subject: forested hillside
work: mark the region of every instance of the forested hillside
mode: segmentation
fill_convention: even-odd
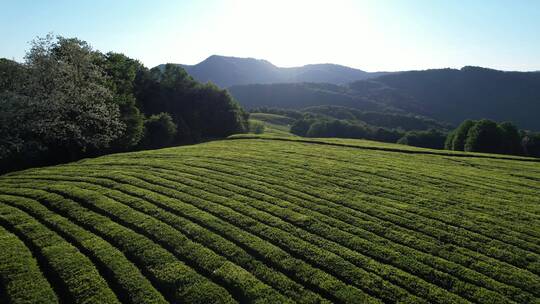
[[[247,109],[262,107],[293,109],[299,109],[316,106],[327,105],[341,106],[359,109],[369,111],[385,111],[390,107],[365,98],[352,95],[346,87],[331,84],[311,83],[283,83],[281,84],[257,84],[238,86],[233,86],[228,89],[241,105]]]
[[[466,119],[478,119],[485,118],[500,121],[510,121],[525,129],[540,130],[540,74],[531,72],[506,72],[476,67],[465,67],[459,70],[449,69],[405,72],[382,76],[375,80],[403,94],[410,96],[423,113],[436,119],[456,124]],[[350,87],[357,90],[362,97],[372,93],[367,90],[360,88],[361,83],[353,83]],[[396,98],[385,102],[398,108],[400,100]]]
[[[409,113],[426,116],[439,121],[456,125],[467,119],[491,119],[497,121],[511,121],[521,129],[540,130],[540,120],[538,116],[540,112],[540,74],[532,72],[506,72],[474,67],[466,67],[460,70],[444,69],[394,73],[367,80],[358,81],[343,86],[311,83],[233,86],[229,90],[245,108],[272,107],[299,109],[312,106],[333,105],[350,107],[362,110]]]

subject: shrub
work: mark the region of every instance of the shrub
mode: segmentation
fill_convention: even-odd
[[[265,127],[264,123],[260,121],[254,120],[250,120],[249,123],[249,132],[252,133],[256,134],[260,134],[264,133]]]

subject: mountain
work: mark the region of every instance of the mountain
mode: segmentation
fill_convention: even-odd
[[[377,102],[371,101],[359,96],[355,96],[349,93],[346,87],[331,84],[317,83],[279,83],[275,84],[256,84],[233,86],[228,89],[231,94],[238,100],[243,107],[250,109],[261,107],[282,108],[299,109],[316,106],[327,105],[332,105],[341,106],[369,111],[387,111],[386,106]]]
[[[309,84],[252,85],[234,86],[229,89],[233,96],[246,108],[267,107],[277,107],[299,109],[311,106],[330,105],[346,106],[363,110],[378,111],[380,110],[418,114],[453,124],[457,124],[466,119],[476,119],[485,118],[501,121],[512,121],[522,129],[540,130],[540,73],[532,72],[507,72],[477,67],[465,67],[461,69],[437,69],[394,73],[353,82],[346,85]]]
[[[333,64],[312,64],[299,67],[285,68],[277,67],[268,61],[259,59],[232,57],[214,55],[195,65],[180,65],[193,77],[197,80],[203,82],[211,81],[221,87],[226,87],[237,85],[261,83],[261,84],[282,83],[315,82],[322,82],[336,84],[343,84],[358,80],[366,79],[386,74],[385,72],[379,72],[371,73],[349,67]]]
[[[511,121],[515,123],[521,128],[527,129],[540,130],[540,74],[531,72],[507,72],[484,68],[467,66],[461,69],[442,69],[404,72],[378,77],[375,82],[393,89],[403,96],[410,96],[422,113],[436,119],[456,124],[466,119],[475,119],[486,118],[501,121]],[[363,88],[368,81],[359,81],[349,85],[350,88],[357,91],[359,96],[369,99],[374,92]],[[386,104],[393,107],[404,108],[399,103],[403,101],[398,98],[387,100]]]

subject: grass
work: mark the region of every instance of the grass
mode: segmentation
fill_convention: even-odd
[[[284,116],[275,114],[263,113],[250,113],[250,121],[254,121],[262,123],[264,126],[264,134],[283,137],[284,136],[296,136],[290,133],[290,126],[294,123],[294,119]]]
[[[455,153],[359,140],[281,138],[276,134],[234,136],[230,139],[190,146],[112,155],[58,166],[33,169],[0,176],[0,282],[0,289],[8,303],[102,302],[119,303],[236,303],[540,303],[540,163],[533,159],[474,153]]]

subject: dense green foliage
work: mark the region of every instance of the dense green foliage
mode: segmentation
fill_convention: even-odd
[[[170,115],[167,113],[160,113],[151,116],[144,121],[144,128],[146,133],[144,139],[141,143],[141,146],[147,148],[157,148],[164,147],[170,144],[175,139],[177,132],[177,127]]]
[[[458,151],[464,151],[465,143],[469,129],[476,123],[471,120],[466,120],[458,126],[458,128],[449,134],[447,142],[446,149]]]
[[[396,143],[402,144],[419,147],[438,149],[443,149],[445,145],[445,141],[447,137],[447,134],[433,129],[426,131],[412,131],[408,132],[401,138]]]
[[[336,106],[320,106],[296,110],[263,107],[252,110],[253,115],[275,115],[274,119],[267,117],[262,118],[266,123],[291,125],[289,131],[295,135],[309,137],[330,137],[347,138],[368,139],[386,142],[406,144],[414,146],[434,148],[443,148],[446,136],[446,131],[451,127],[428,118],[406,114],[375,112],[366,112],[351,108]]]
[[[85,42],[74,39],[59,38],[55,41],[48,37],[34,41],[32,49],[27,53],[25,65],[3,61],[0,70],[12,70],[16,65],[16,72],[10,73],[2,72],[2,76],[15,74],[14,78],[6,81],[11,86],[1,88],[0,97],[0,172],[19,166],[38,164],[43,158],[55,162],[61,160],[73,160],[83,154],[109,147],[112,142],[123,135],[126,127],[121,121],[119,107],[115,104],[113,95],[107,86],[107,79],[96,61],[96,55]]]
[[[540,299],[540,187],[540,163],[526,158],[432,150],[357,140],[259,137],[250,139],[246,135],[235,139],[160,150],[115,154],[54,167],[33,169],[0,176],[0,282],[6,298],[15,304],[27,301],[85,303],[162,303],[166,302],[197,303],[398,303],[537,303]]]
[[[165,112],[170,114],[178,129],[175,142],[195,142],[205,138],[219,138],[235,133],[247,131],[247,116],[226,90],[222,90],[210,83],[206,84],[201,84],[195,81],[181,68],[170,63],[161,68],[154,68],[149,71],[142,71],[136,79],[137,89],[136,97],[144,113],[149,115]]]
[[[448,134],[445,143],[445,148],[451,150],[459,151],[480,152],[531,156],[540,157],[538,149],[538,139],[540,134],[518,130],[516,126],[509,122],[505,122],[498,124],[493,121],[484,119],[478,121],[466,120],[456,129]]]
[[[23,64],[0,58],[0,173],[32,166],[59,163],[102,154],[194,142],[209,138],[220,138],[247,131],[247,115],[227,92],[211,84],[200,84],[187,75],[183,69],[168,64],[164,70],[156,69],[148,70],[140,63],[121,54],[113,53],[103,54],[94,50],[84,41],[60,37],[54,38],[50,36],[34,40]],[[155,119],[149,116],[160,113],[169,113],[176,130],[174,139],[167,136],[155,136]],[[154,129],[145,131],[145,127]]]
[[[330,137],[345,138],[368,139],[385,142],[390,142],[394,143],[404,135],[404,133],[400,131],[370,126],[362,123],[352,122],[344,120],[330,119],[320,119],[307,118],[296,121],[291,127],[291,133],[299,136],[312,137]]]

